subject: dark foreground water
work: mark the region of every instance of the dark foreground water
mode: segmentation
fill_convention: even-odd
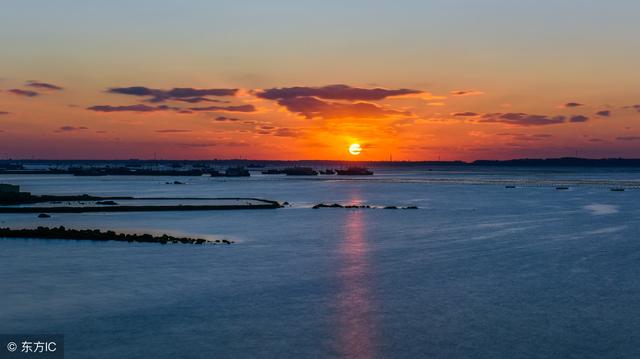
[[[17,183],[35,193],[89,193],[98,195],[173,196],[254,196],[291,202],[294,206],[278,210],[170,213],[55,214],[50,219],[38,219],[33,215],[0,215],[0,226],[27,227],[46,225],[194,235],[237,240],[232,246],[171,245],[0,239],[0,333],[64,333],[67,358],[502,358],[640,358],[640,189],[611,192],[609,187],[640,179],[637,173],[621,170],[612,172],[532,173],[383,173],[370,179],[341,180],[270,177],[230,180],[191,178],[186,185],[165,185],[171,178],[128,177],[2,176],[0,182]],[[420,206],[419,210],[361,210],[308,208],[317,202]],[[525,186],[509,190],[494,180],[523,181]],[[574,182],[570,190],[560,191],[546,181]]]

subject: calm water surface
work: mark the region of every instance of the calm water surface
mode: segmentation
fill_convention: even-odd
[[[32,193],[194,197],[259,197],[290,202],[292,206],[277,210],[192,212],[57,214],[48,219],[36,219],[34,214],[0,215],[0,226],[23,227],[62,225],[74,228],[98,228],[132,232],[170,233],[237,240],[232,246],[170,245],[0,239],[0,332],[65,333],[66,358],[304,358],[308,357],[375,358],[632,358],[640,355],[640,191],[610,192],[612,186],[640,180],[637,172],[624,170],[604,171],[541,171],[524,169],[507,171],[381,172],[372,178],[344,180],[333,177],[311,179],[262,176],[240,179],[180,178],[186,185],[166,185],[175,178],[130,177],[2,176],[0,182],[16,183]],[[386,210],[310,209],[318,202],[352,204],[419,206],[420,210]],[[525,186],[509,190],[495,180],[522,182]],[[574,183],[568,191],[557,191],[550,181]]]

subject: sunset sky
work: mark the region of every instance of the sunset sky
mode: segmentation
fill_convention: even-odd
[[[640,49],[638,45],[640,1],[553,0],[293,1],[173,1],[7,0],[0,11],[0,154],[1,158],[104,159],[149,158],[184,159],[238,158],[259,159],[318,159],[399,160],[437,160],[575,156],[588,157],[640,157]],[[352,143],[362,144],[362,153],[356,157],[347,152]]]

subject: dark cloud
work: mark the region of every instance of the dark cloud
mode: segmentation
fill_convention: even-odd
[[[570,117],[569,121],[573,123],[580,123],[585,122],[589,120],[589,117],[582,115],[575,115]]]
[[[83,126],[79,127],[72,126],[68,125],[57,128],[59,129],[54,132],[69,132],[83,130],[87,130],[88,128]]]
[[[228,121],[229,122],[233,122],[240,121],[240,119],[236,118],[227,117],[223,116],[219,116],[214,119],[215,121],[224,122]]]
[[[279,128],[275,126],[269,125],[262,125],[255,128],[252,132],[263,135],[271,135],[281,137],[301,137],[304,133],[303,131],[289,128],[285,128],[283,127]]]
[[[450,91],[450,94],[454,96],[466,96],[479,95],[483,94],[483,92],[475,90],[453,90],[455,91]]]
[[[563,107],[568,108],[572,108],[584,106],[585,105],[580,103],[574,102],[568,102],[563,105]]]
[[[603,110],[595,113],[597,116],[606,117],[610,117],[611,115],[611,111],[609,110]]]
[[[7,91],[15,95],[29,97],[35,97],[40,95],[38,92],[29,90],[15,89],[11,89]]]
[[[489,123],[501,123],[520,126],[539,126],[559,124],[565,122],[566,118],[565,116],[554,116],[540,115],[521,113],[488,113],[481,116],[478,120],[478,122]]]
[[[616,137],[616,140],[623,141],[640,141],[640,136],[624,136],[620,137]]]
[[[204,97],[191,97],[187,98],[177,98],[173,100],[182,102],[191,103],[210,102],[219,103],[229,103],[229,101],[215,99],[211,99]]]
[[[257,92],[258,97],[271,100],[281,100],[312,97],[333,100],[346,100],[353,101],[364,100],[368,101],[381,100],[389,97],[423,93],[419,90],[407,89],[398,89],[392,90],[380,88],[369,89],[352,87],[347,85],[338,84],[319,87],[295,87],[275,88],[267,89]]]
[[[60,91],[64,89],[62,87],[48,83],[36,81],[29,81],[24,85],[40,89],[49,90]]]
[[[11,114],[10,112],[6,111],[0,111],[0,115],[7,115]]]
[[[212,111],[235,112],[255,112],[256,108],[252,105],[240,105],[236,106],[219,106],[197,107],[193,107],[189,110],[198,111]]]
[[[233,96],[237,93],[238,89],[228,89],[224,88],[208,89],[184,88],[173,88],[169,90],[155,89],[142,86],[132,86],[130,87],[117,87],[108,89],[107,92],[109,93],[126,95],[144,97],[150,97],[145,101],[152,102],[163,102],[169,100],[176,100],[188,102],[193,101],[193,103],[206,101],[211,99],[202,100],[207,96],[225,97],[229,96]]]
[[[457,113],[453,113],[452,116],[461,117],[472,117],[479,116],[479,114],[474,112],[455,112]]]
[[[318,118],[323,118],[325,119],[351,117],[364,118],[382,118],[397,115],[410,116],[410,112],[387,109],[372,103],[359,102],[346,104],[342,103],[322,101],[314,97],[297,97],[281,99],[277,103],[285,107],[291,112],[301,115],[309,119]]]
[[[163,105],[159,106],[150,106],[142,104],[138,104],[134,105],[115,106],[109,105],[98,105],[87,108],[89,110],[99,112],[126,112],[124,111],[133,112],[153,112],[160,111],[175,110],[175,108]]]
[[[192,132],[192,130],[188,129],[159,129],[161,130],[157,130],[154,132],[161,133],[181,133]]]

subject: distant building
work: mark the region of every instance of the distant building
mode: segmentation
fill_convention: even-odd
[[[7,204],[15,204],[19,200],[23,200],[26,198],[30,198],[31,194],[28,192],[20,192],[20,186],[16,185],[8,184],[4,184],[0,183],[0,204],[4,205]]]
[[[20,191],[20,187],[19,185],[5,184],[0,183],[0,192],[3,193],[19,193]]]

